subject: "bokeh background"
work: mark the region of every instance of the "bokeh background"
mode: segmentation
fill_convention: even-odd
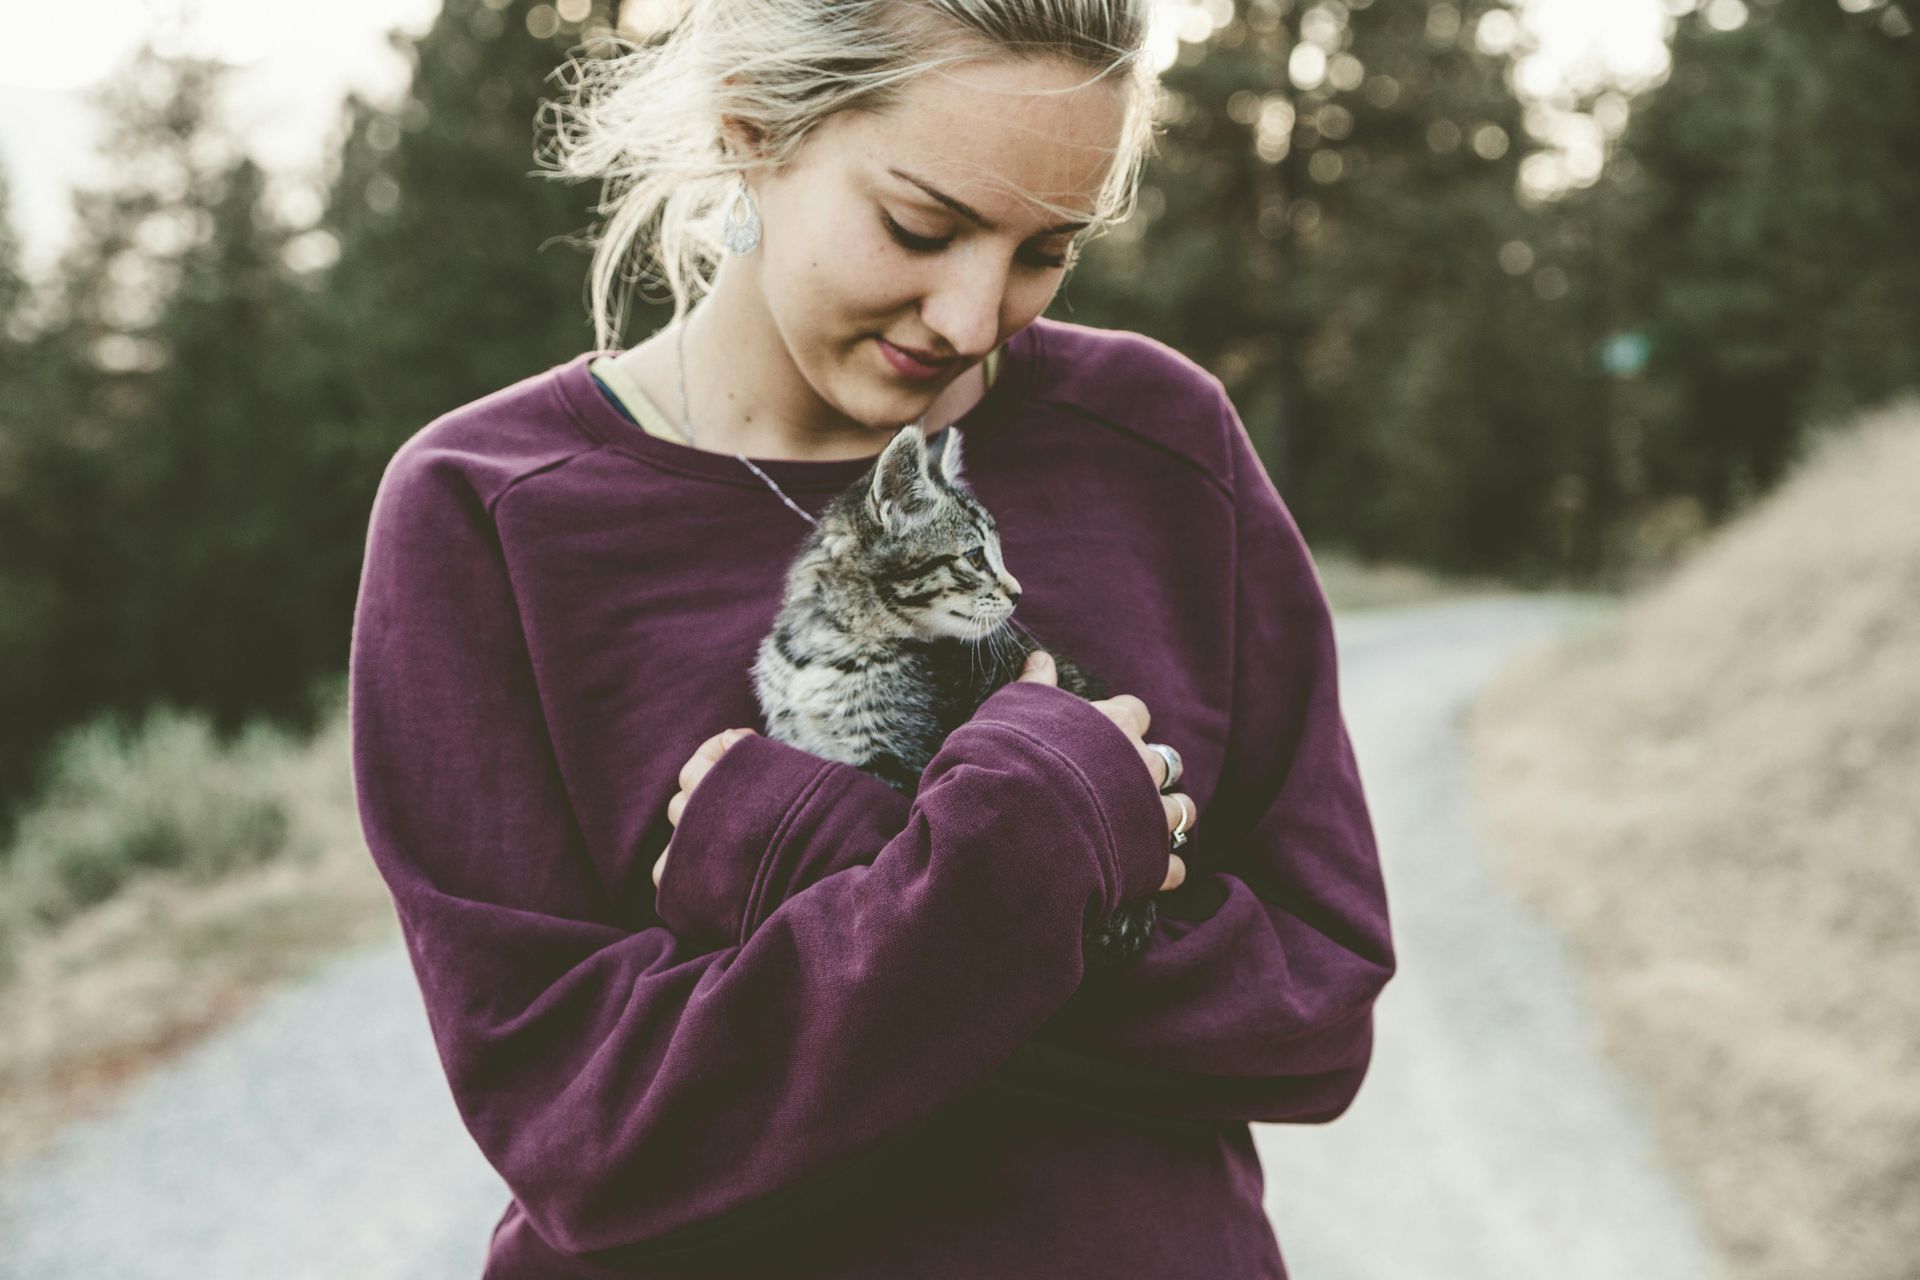
[[[1920,1248],[1920,800],[1920,152],[1920,9],[1903,0],[1164,0],[1155,48],[1169,98],[1135,219],[1091,245],[1049,315],[1159,337],[1223,378],[1345,613],[1494,592],[1577,593],[1607,619],[1497,684],[1471,717],[1481,811],[1500,838],[1507,886],[1576,948],[1614,1059],[1656,1098],[1663,1149],[1691,1186],[1732,1276],[1911,1277]],[[0,2],[0,975],[0,1159],[19,1158],[281,984],[393,924],[359,840],[345,760],[343,675],[370,498],[394,448],[436,415],[589,348],[583,286],[596,192],[534,175],[534,119],[564,61],[658,26],[665,4],[600,0],[333,0],[322,13],[248,4]],[[671,313],[660,299],[633,307],[629,343]]]

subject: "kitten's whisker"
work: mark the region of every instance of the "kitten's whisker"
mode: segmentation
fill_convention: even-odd
[[[1006,622],[1009,633],[1005,638],[1007,643],[1016,650],[1024,648],[1037,649],[1044,648],[1030,630],[1010,615]],[[1014,638],[1016,634],[1030,642],[1030,646],[1021,644]]]
[[[982,626],[982,637],[984,651],[981,656],[981,682],[984,684],[998,679],[1004,667],[1001,645],[1004,639],[999,621]]]
[[[976,679],[976,663],[978,659],[978,646],[981,636],[984,632],[984,624],[977,619],[969,619],[970,630],[978,629],[981,634],[970,635],[966,643],[969,660],[969,668],[968,679],[969,687],[974,687]]]
[[[996,629],[994,637],[994,661],[996,671],[1005,671],[1011,668],[1017,673],[1019,668],[1010,660],[1017,654],[1021,647],[1003,623],[1002,627]]]

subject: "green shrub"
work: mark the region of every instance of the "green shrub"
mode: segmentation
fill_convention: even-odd
[[[265,724],[252,725],[224,745],[204,715],[160,705],[136,723],[111,713],[76,727],[59,739],[49,754],[41,792],[22,814],[0,867],[6,908],[0,917],[0,945],[27,926],[53,926],[114,895],[129,879],[143,872],[162,872],[205,882],[278,856],[309,856],[319,851],[299,810],[304,744]]]

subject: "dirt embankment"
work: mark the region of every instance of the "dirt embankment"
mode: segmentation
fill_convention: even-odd
[[[1514,890],[1566,931],[1583,962],[1612,1056],[1648,1090],[1665,1151],[1696,1185],[1710,1228],[1741,1280],[1910,1280],[1920,1254],[1920,500],[1920,405],[1908,405],[1831,438],[1778,490],[1731,525],[1671,577],[1628,603],[1615,620],[1513,670],[1490,688],[1470,719],[1480,801]]]

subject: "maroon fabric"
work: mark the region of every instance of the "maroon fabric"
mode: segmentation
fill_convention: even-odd
[[[356,787],[368,846],[392,894],[443,1066],[464,1124],[514,1194],[491,1245],[487,1277],[813,1276],[818,1277],[1284,1277],[1247,1121],[1326,1122],[1346,1110],[1366,1075],[1375,999],[1395,970],[1388,909],[1362,788],[1340,711],[1331,618],[1307,549],[1217,378],[1144,336],[1041,319],[1014,336],[988,396],[964,417],[965,477],[999,522],[1006,563],[1024,584],[1019,620],[1151,708],[1150,738],[1178,747],[1200,815],[1183,888],[1160,896],[1161,922],[1143,957],[1118,974],[1084,974],[1080,933],[1087,918],[1158,890],[1168,866],[1167,825],[1150,774],[1122,730],[1084,700],[1045,685],[1006,686],[948,738],[911,802],[859,771],[757,736],[736,744],[693,792],[676,833],[664,811],[693,747],[723,727],[760,724],[748,670],[806,526],[734,458],[645,434],[598,392],[584,355],[439,417],[400,447],[376,497],[353,636],[351,716]],[[869,462],[760,462],[797,502],[816,513]],[[657,902],[650,868],[671,834],[674,848]]]

